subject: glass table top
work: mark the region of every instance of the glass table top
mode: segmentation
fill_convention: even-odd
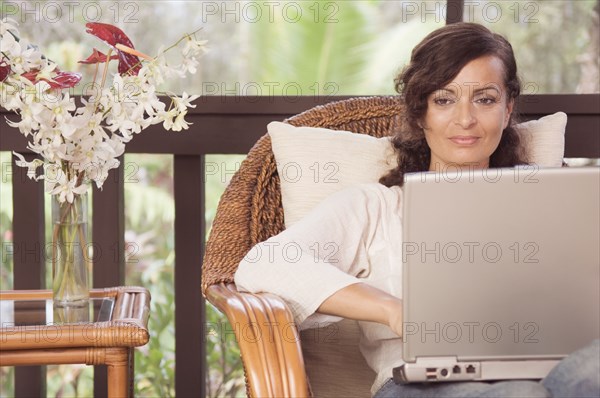
[[[53,303],[52,299],[29,300],[0,300],[0,327],[28,326],[43,325],[56,325],[76,323],[104,322],[111,320],[114,304],[114,298],[100,297],[102,298],[90,298],[88,306],[75,308],[53,307]]]

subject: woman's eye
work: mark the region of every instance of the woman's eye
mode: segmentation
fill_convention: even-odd
[[[476,99],[476,102],[481,104],[488,105],[494,104],[497,102],[495,98],[491,97],[482,97],[478,99]]]
[[[432,101],[437,105],[442,105],[440,106],[452,104],[451,103],[453,102],[452,99],[448,98],[436,98]]]

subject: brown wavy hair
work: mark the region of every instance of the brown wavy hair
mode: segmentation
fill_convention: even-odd
[[[427,100],[430,94],[450,83],[467,63],[480,57],[493,55],[500,59],[504,68],[504,81],[507,97],[505,101],[516,100],[521,93],[521,83],[517,73],[517,65],[511,44],[502,36],[492,32],[482,25],[462,22],[447,25],[429,34],[413,49],[410,62],[395,79],[396,90],[400,95],[405,110],[402,116],[405,120],[401,125],[407,126],[407,130],[397,131],[392,140],[398,159],[398,166],[380,179],[380,183],[389,187],[394,185],[403,186],[404,174],[409,172],[428,171],[430,164],[431,154],[421,123],[427,112]],[[490,167],[511,167],[525,163],[519,137],[513,127],[516,122],[516,112],[514,108],[507,126],[503,131],[499,145],[490,157]]]

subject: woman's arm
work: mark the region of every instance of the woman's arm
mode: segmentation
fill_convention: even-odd
[[[364,283],[356,283],[345,287],[337,291],[322,302],[317,311],[324,314],[333,315],[356,320],[376,322],[389,326],[397,335],[402,336],[402,301],[396,297]]]
[[[320,312],[324,317],[316,317],[317,322],[332,322],[324,315],[339,314],[353,318],[395,325],[392,329],[397,333],[401,332],[401,301],[377,289],[357,287],[344,291],[354,285],[362,285],[359,275],[369,275],[372,261],[368,250],[378,229],[382,227],[384,218],[399,217],[399,206],[397,193],[377,184],[349,188],[328,197],[296,224],[264,242],[257,244],[240,263],[235,275],[235,282],[240,290],[256,293],[265,292],[276,294],[286,301],[294,315],[295,321],[300,325],[315,312]],[[328,298],[332,300],[329,305],[321,306]],[[392,302],[398,310],[391,312]],[[359,304],[363,310],[354,313]],[[315,318],[309,326],[314,328]],[[378,306],[375,312],[371,305]],[[350,304],[343,304],[348,299]]]

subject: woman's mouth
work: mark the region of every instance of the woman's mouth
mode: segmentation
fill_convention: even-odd
[[[449,138],[452,142],[458,145],[472,145],[476,143],[479,139],[481,137],[471,136],[454,136]]]

